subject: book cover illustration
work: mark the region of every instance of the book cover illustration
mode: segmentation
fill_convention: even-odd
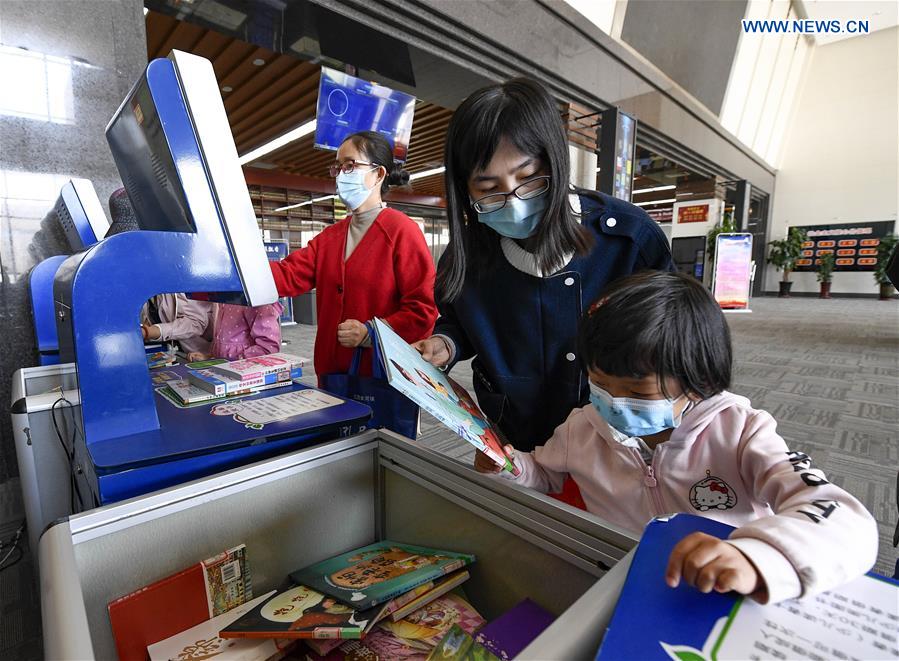
[[[370,608],[390,600],[415,588],[420,585],[473,563],[475,559],[474,555],[414,546],[385,540],[335,557],[294,572],[290,576],[295,583],[308,586],[332,596],[356,609]]]
[[[676,589],[668,588],[664,578],[668,558],[675,545],[688,534],[698,531],[726,539],[734,527],[701,516],[678,514],[652,520],[645,528],[629,569],[624,586],[597,656],[600,661],[626,658],[703,661],[756,658],[891,659],[899,658],[895,632],[899,623],[899,583],[870,573],[831,591],[806,598],[764,606],[736,594],[702,593],[683,582]]]
[[[556,619],[553,615],[529,599],[525,599],[507,612],[489,623],[476,634],[475,641],[504,661],[514,658],[545,630]]]
[[[502,661],[498,657],[477,642],[472,636],[457,625],[453,625],[437,646],[431,651],[426,661]]]
[[[448,594],[438,598],[399,621],[384,621],[379,626],[407,642],[410,646],[429,651],[437,645],[453,625],[458,625],[465,632],[474,633],[484,625],[485,621],[475,609],[463,598],[455,594]]]
[[[164,367],[168,367],[174,365],[176,361],[176,354],[174,350],[168,351],[160,351],[147,354],[147,358],[148,368],[152,370]]]
[[[356,610],[304,585],[296,585],[271,597],[240,618],[221,630],[219,635],[223,638],[311,638],[359,638],[376,622],[381,609],[374,608],[364,611]]]
[[[392,621],[396,622],[413,613],[438,598],[449,592],[463,583],[470,577],[469,571],[459,570],[434,583],[431,589],[413,599],[408,603],[388,613]]]
[[[252,581],[248,570],[246,545],[239,546],[207,559],[202,562],[210,613],[212,617],[222,614],[252,599]]]
[[[309,361],[305,358],[285,353],[273,353],[215,365],[208,369],[227,380],[242,381],[257,379],[268,375],[300,369]]]
[[[219,637],[218,632],[271,596],[276,591],[272,591],[253,600],[164,640],[147,646],[150,661],[195,661],[214,658],[218,661],[263,661],[279,657],[294,641],[267,639],[255,639],[229,640]]]
[[[443,372],[421,358],[420,354],[381,320],[376,318],[373,323],[389,384],[428,412],[476,448],[486,454],[498,465],[511,472],[516,472],[514,465],[506,455],[498,429],[490,422],[467,391]]]

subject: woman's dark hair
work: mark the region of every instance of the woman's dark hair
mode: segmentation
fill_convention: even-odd
[[[729,329],[723,313],[709,292],[699,281],[687,274],[656,271],[644,271],[618,280],[608,287],[582,320],[578,338],[578,349],[584,365],[614,376],[639,378],[654,374],[658,377],[664,396],[670,396],[664,387],[665,377],[675,378],[685,392],[697,395],[704,399],[717,394],[729,387],[732,373],[732,350]]]
[[[381,185],[381,194],[385,195],[389,187],[407,185],[409,181],[409,173],[395,163],[392,149],[388,140],[382,135],[373,131],[361,131],[348,136],[344,141],[351,141],[354,146],[368,158],[369,162],[384,167],[388,172]]]
[[[574,252],[584,254],[592,245],[591,236],[582,227],[568,203],[570,168],[568,146],[558,106],[546,89],[536,82],[526,78],[515,78],[504,83],[483,88],[471,94],[455,111],[448,127],[445,146],[445,184],[450,243],[438,268],[436,289],[441,300],[453,300],[461,293],[469,258],[482,265],[491,263],[498,245],[495,232],[479,222],[469,196],[468,181],[472,174],[488,165],[502,139],[507,138],[520,152],[539,159],[548,171],[551,181],[546,213],[535,234],[536,258],[543,271],[558,268],[564,255]]]

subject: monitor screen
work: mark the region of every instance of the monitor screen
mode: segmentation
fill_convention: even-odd
[[[315,146],[322,149],[337,150],[346,137],[356,132],[370,130],[382,134],[390,142],[396,162],[404,162],[407,155],[413,120],[415,97],[378,84],[363,80],[323,66],[321,73],[315,137]]]

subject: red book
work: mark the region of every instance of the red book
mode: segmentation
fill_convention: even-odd
[[[120,661],[145,661],[149,659],[147,647],[197,625],[252,598],[252,589],[246,565],[245,547],[241,545],[113,601],[108,604],[110,623]]]

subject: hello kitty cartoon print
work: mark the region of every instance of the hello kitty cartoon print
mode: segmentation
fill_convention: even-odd
[[[736,492],[723,480],[710,474],[710,470],[706,470],[706,477],[693,485],[690,491],[690,503],[698,510],[704,512],[711,509],[724,510],[733,508],[737,502]]]

